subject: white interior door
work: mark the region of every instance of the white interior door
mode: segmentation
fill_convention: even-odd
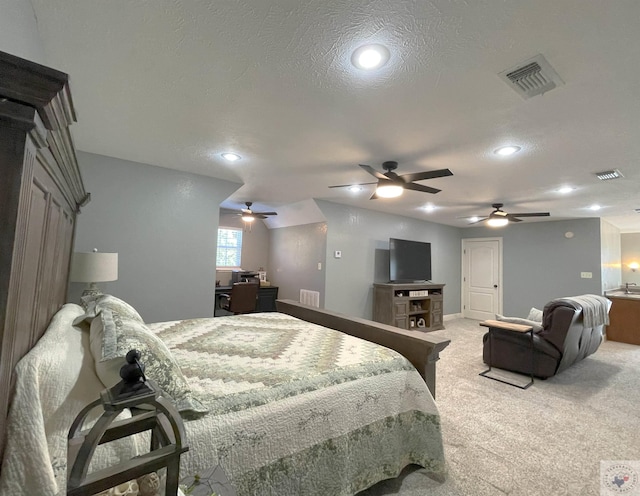
[[[480,320],[495,319],[495,313],[502,313],[502,238],[479,238],[477,239],[462,239],[462,246],[463,257],[462,264],[462,287],[463,317]]]

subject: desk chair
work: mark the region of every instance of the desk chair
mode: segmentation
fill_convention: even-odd
[[[220,307],[225,310],[236,314],[234,315],[254,312],[256,310],[259,284],[256,284],[252,282],[242,282],[232,284],[231,294],[220,294]]]

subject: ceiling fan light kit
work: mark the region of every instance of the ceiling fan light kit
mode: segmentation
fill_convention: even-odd
[[[509,221],[506,217],[494,217],[487,220],[487,224],[492,227],[502,227],[508,225]]]
[[[404,190],[402,186],[395,184],[382,184],[377,187],[375,193],[378,197],[385,198],[393,198],[401,196]]]

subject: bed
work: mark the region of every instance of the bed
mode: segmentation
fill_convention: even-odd
[[[337,496],[354,494],[381,480],[396,476],[408,463],[422,465],[435,479],[444,479],[444,458],[438,410],[423,378],[406,358],[391,349],[281,313],[275,312],[147,324],[147,330],[166,345],[187,381],[191,404],[178,394],[176,403],[184,413],[189,451],[181,458],[181,479],[205,473],[218,466],[225,471],[238,495],[331,494]],[[68,303],[57,313],[39,343],[16,367],[16,391],[8,419],[7,442],[0,483],[0,494],[63,494],[66,482],[66,447],[68,427],[82,407],[97,398],[106,383],[94,356],[95,320],[84,319],[84,308]],[[91,470],[97,470],[149,450],[145,436],[135,436],[96,452]],[[148,375],[154,377],[151,346],[145,349],[142,343],[142,359],[147,359]]]
[[[278,313],[210,319],[199,325],[263,329],[264,325],[277,323],[296,328],[287,332],[271,329],[270,334],[289,334],[293,348],[312,336],[353,350],[353,356],[370,357],[357,365],[338,353],[326,353],[324,365],[305,372],[295,367],[293,381],[282,377],[266,387],[263,381],[242,381],[232,387],[219,377],[205,377],[191,366],[181,340],[190,333],[201,333],[192,322],[148,324],[149,330],[165,341],[209,413],[185,422],[190,451],[183,459],[183,475],[191,475],[220,462],[242,494],[312,494],[325,487],[324,494],[351,494],[381,479],[395,477],[407,463],[423,464],[439,479],[444,474],[438,413],[434,403],[436,360],[448,341],[286,301],[278,301]],[[68,127],[76,120],[66,74],[0,52],[0,150],[9,178],[0,185],[1,237],[0,258],[0,452],[3,456],[0,478],[1,494],[59,494],[66,469],[63,454],[70,420],[106,386],[97,374],[89,338],[91,330],[73,323],[86,309],[65,302],[75,218],[90,197],[84,189]],[[144,438],[132,438],[131,442],[105,447],[95,459],[96,468],[144,450],[148,444]],[[255,375],[259,369],[254,359],[248,361]],[[350,375],[358,367],[362,375]]]

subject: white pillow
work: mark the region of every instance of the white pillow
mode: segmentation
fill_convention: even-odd
[[[496,313],[496,320],[511,323],[525,325],[533,327],[533,332],[536,333],[540,332],[543,328],[540,322],[536,322],[532,320],[514,317],[507,317]]]
[[[106,388],[112,387],[121,380],[120,369],[125,363],[125,356],[130,349],[138,349],[141,354],[141,362],[145,364],[145,375],[154,380],[183,416],[194,417],[209,411],[192,393],[190,387],[176,360],[164,342],[150,331],[144,324],[135,319],[125,318],[107,309],[103,309],[92,322],[90,328],[90,347],[95,361],[96,373]]]
[[[538,309],[534,307],[532,307],[528,316],[527,319],[533,321],[540,323],[542,322],[543,315],[543,311]]]
[[[74,320],[73,325],[78,327],[83,323],[90,324],[102,310],[107,309],[124,318],[132,319],[144,324],[143,319],[134,307],[122,300],[112,295],[105,294],[87,296],[81,297],[82,305],[85,309],[85,313]]]

